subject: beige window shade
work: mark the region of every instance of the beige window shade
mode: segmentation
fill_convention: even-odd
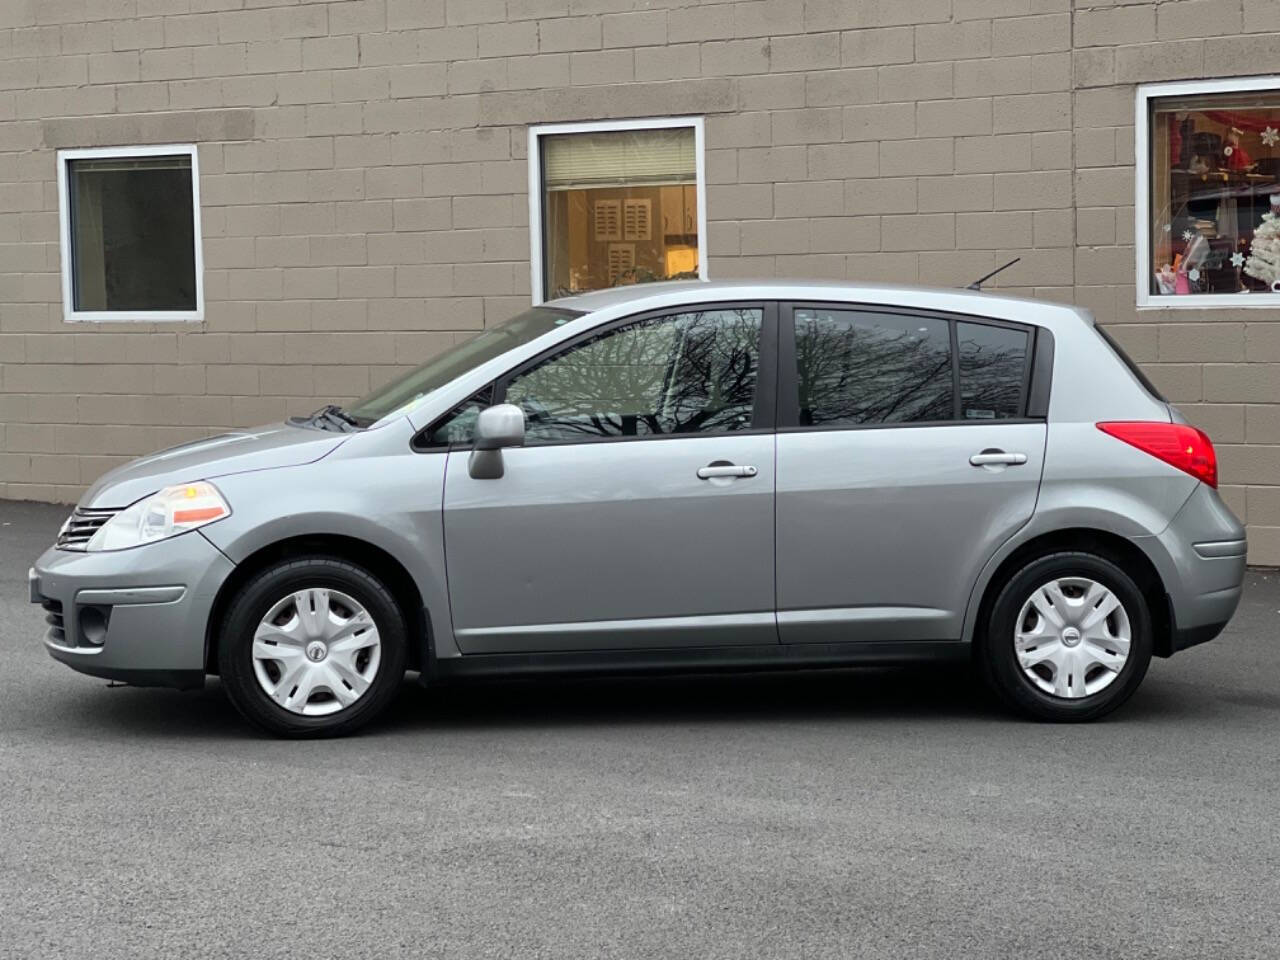
[[[77,173],[110,173],[136,171],[189,171],[191,167],[191,159],[187,156],[164,156],[166,157],[78,159],[71,163]]]
[[[663,129],[556,135],[541,138],[544,187],[548,192],[595,187],[689,183],[696,183],[695,135],[692,128]]]

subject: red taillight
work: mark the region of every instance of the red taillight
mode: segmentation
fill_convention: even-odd
[[[1216,455],[1210,439],[1204,432],[1188,425],[1166,422],[1118,421],[1096,423],[1099,429],[1187,473],[1212,487],[1217,488],[1217,468]]]

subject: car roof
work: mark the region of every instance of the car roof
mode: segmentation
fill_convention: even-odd
[[[789,279],[761,278],[712,281],[665,281],[614,287],[547,301],[548,306],[589,313],[621,306],[631,306],[638,310],[720,299],[773,299],[820,300],[916,307],[977,315],[1006,316],[1024,311],[1030,306],[1064,316],[1073,315],[1092,325],[1093,319],[1089,312],[1071,305],[989,292],[927,286]]]

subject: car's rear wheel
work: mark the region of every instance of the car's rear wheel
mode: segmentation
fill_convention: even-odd
[[[404,618],[389,590],[369,571],[336,558],[313,556],[281,562],[262,571],[245,585],[231,603],[223,623],[219,643],[219,668],[225,689],[236,708],[254,724],[279,736],[319,737],[345,735],[369,722],[386,708],[398,690],[405,668],[407,633]]]
[[[1142,591],[1114,561],[1097,554],[1073,551],[1055,553],[1028,561],[1009,578],[995,600],[977,649],[980,665],[995,691],[1016,710],[1041,720],[1082,721],[1102,717],[1126,701],[1139,686],[1148,668],[1152,650],[1152,620]]]

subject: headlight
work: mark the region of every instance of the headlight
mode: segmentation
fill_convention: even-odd
[[[140,500],[116,514],[94,534],[85,548],[89,551],[118,550],[168,538],[229,516],[231,509],[214,485],[208,482],[202,481],[167,488]]]

